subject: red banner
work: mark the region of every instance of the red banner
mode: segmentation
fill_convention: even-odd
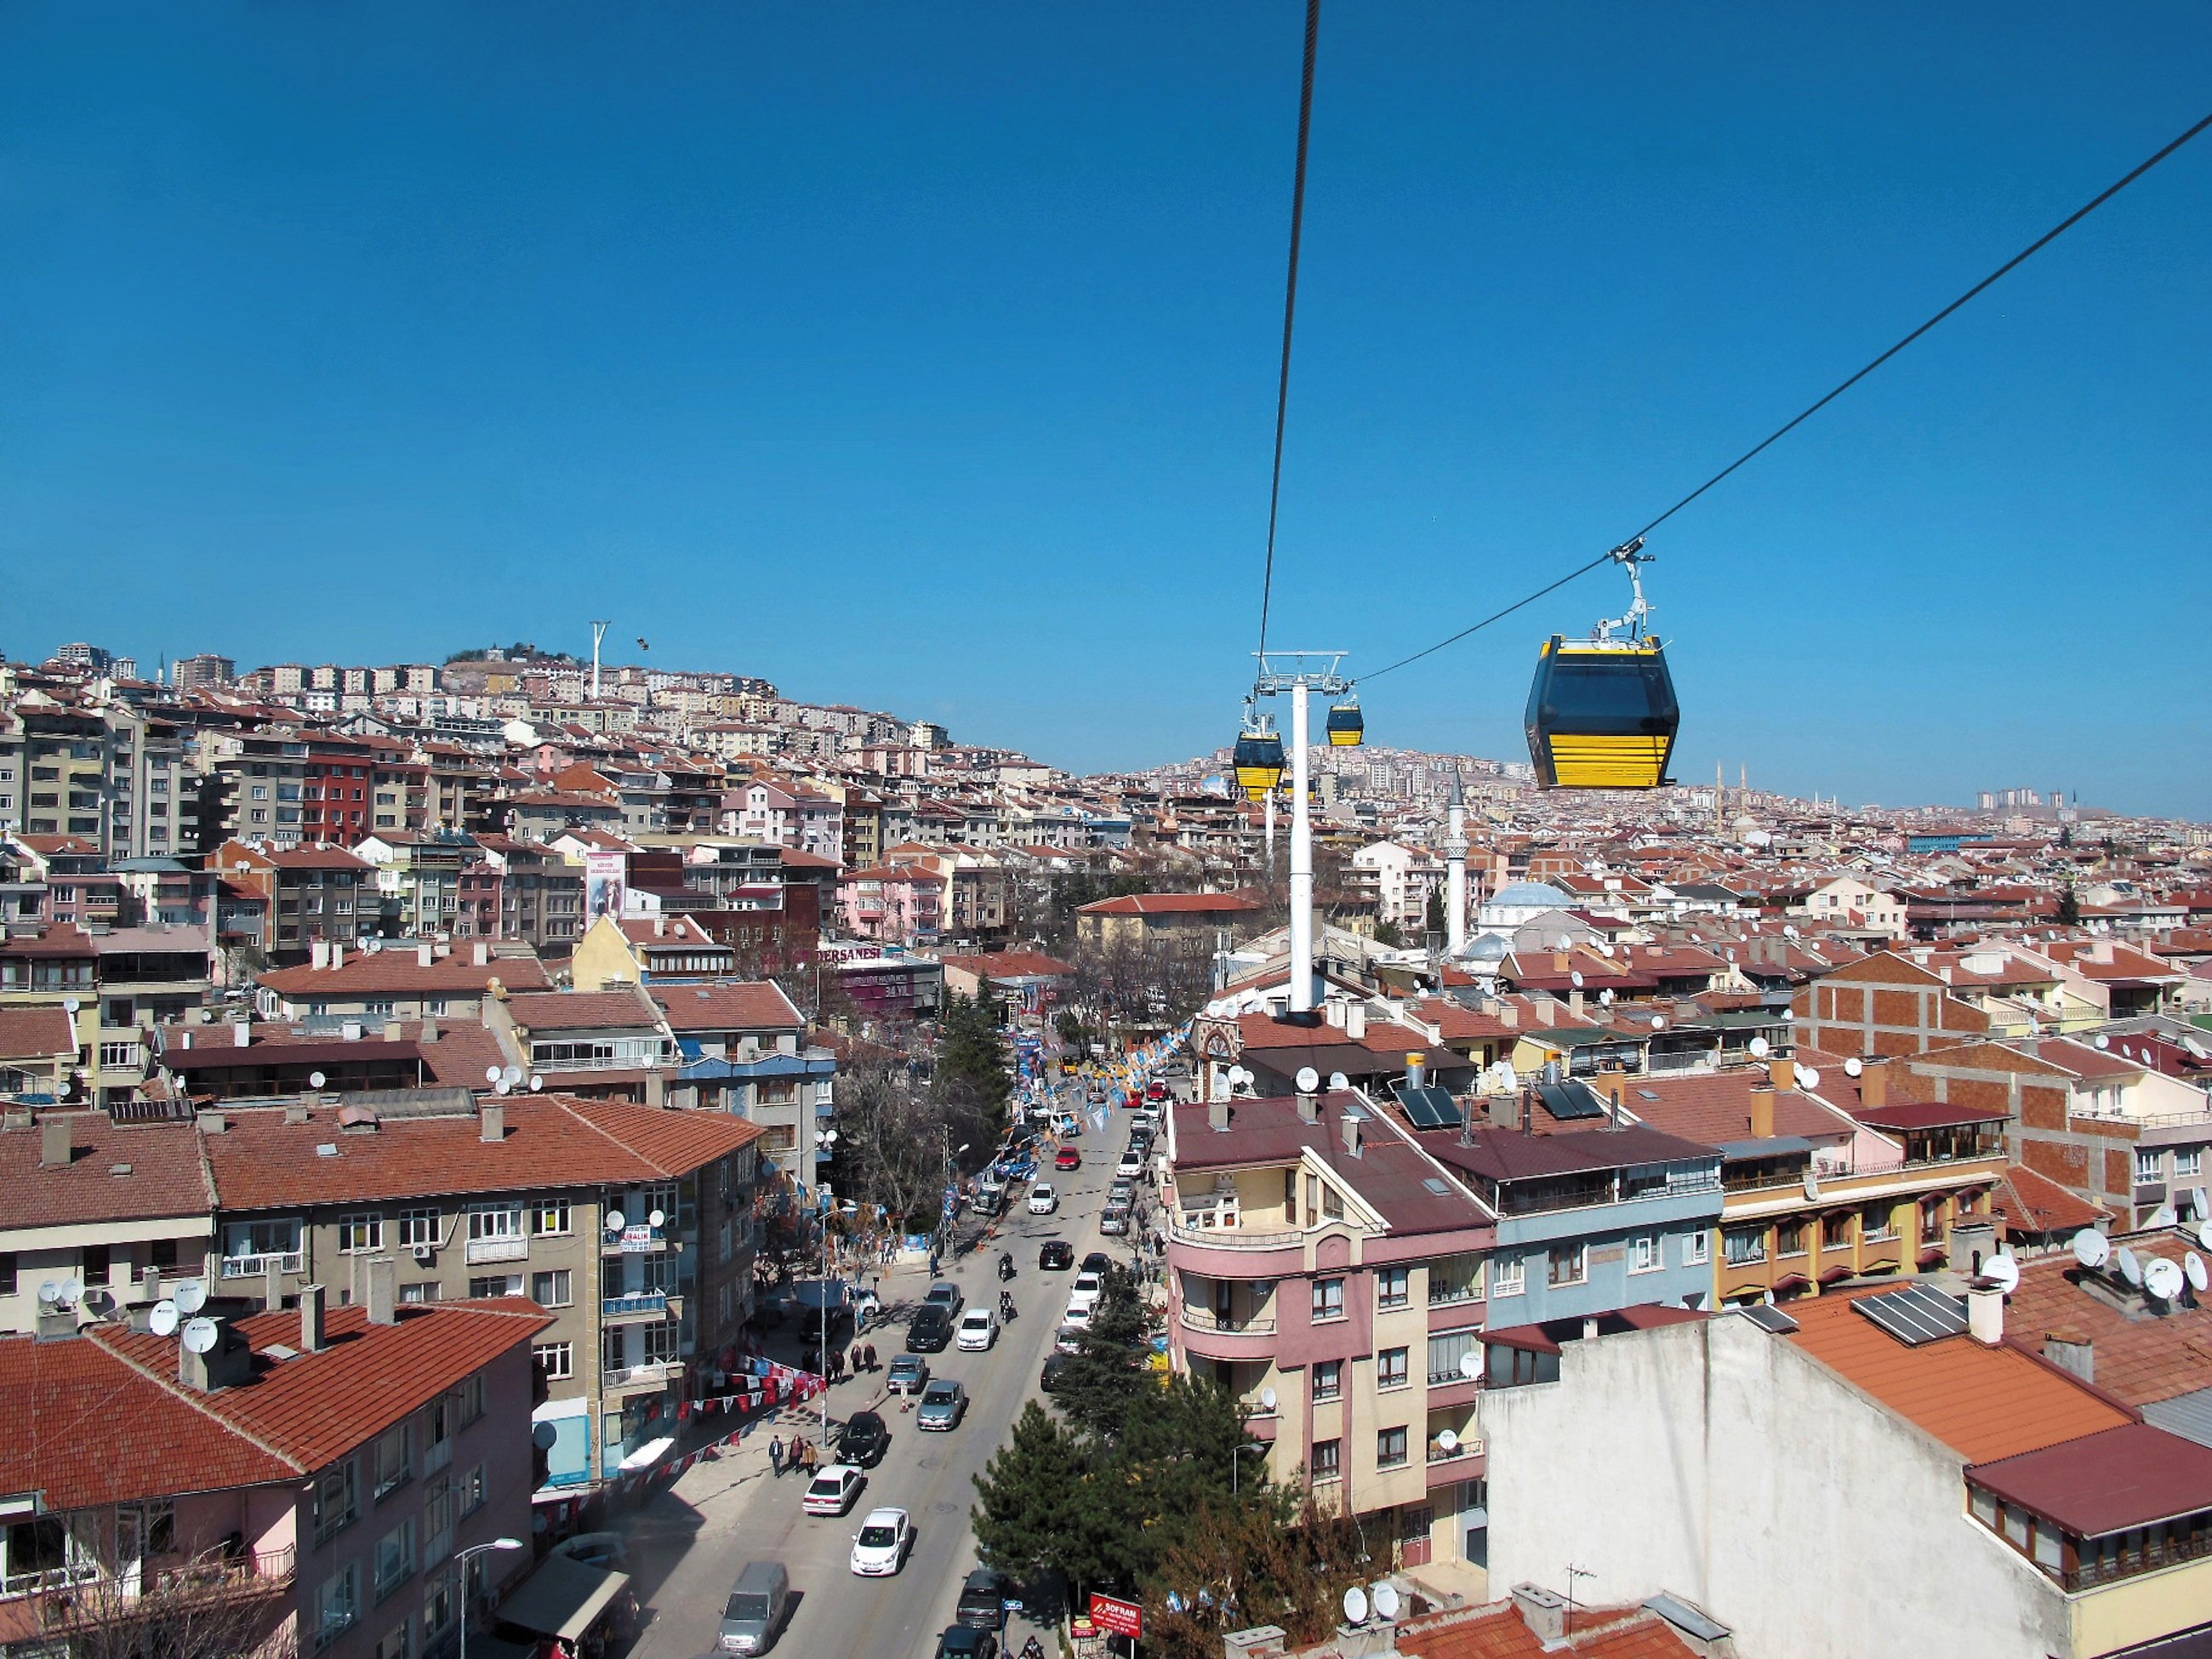
[[[1141,1638],[1141,1611],[1139,1604],[1093,1592],[1090,1598],[1089,1613],[1092,1621],[1103,1630],[1134,1639]]]

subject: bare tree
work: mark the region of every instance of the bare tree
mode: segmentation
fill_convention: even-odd
[[[295,1659],[298,1635],[287,1619],[294,1606],[291,1550],[261,1553],[220,1544],[170,1564],[146,1561],[125,1572],[107,1565],[40,1599],[42,1632],[52,1646],[79,1659]]]

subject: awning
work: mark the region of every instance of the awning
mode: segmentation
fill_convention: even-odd
[[[1855,1269],[1846,1265],[1826,1268],[1819,1275],[1819,1282],[1825,1286],[1853,1276]]]
[[[1783,1275],[1773,1281],[1771,1289],[1777,1292],[1808,1287],[1813,1282],[1806,1274],[1800,1273],[1792,1273]]]
[[[588,1566],[568,1557],[556,1555],[550,1558],[495,1610],[496,1620],[569,1643],[578,1642],[606,1607],[630,1583],[626,1573]]]
[[[646,1442],[623,1457],[619,1466],[620,1471],[627,1473],[651,1468],[667,1454],[674,1443],[673,1437],[662,1437]]]
[[[1947,1258],[1948,1248],[1941,1243],[1921,1246],[1917,1257],[1918,1264],[1924,1267]]]

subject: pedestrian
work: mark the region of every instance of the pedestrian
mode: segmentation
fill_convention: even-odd
[[[857,1344],[852,1352],[851,1361],[851,1369],[854,1375],[858,1375],[865,1370],[864,1360],[864,1348]]]
[[[876,1351],[872,1343],[866,1347],[866,1361],[868,1370],[872,1372],[878,1370],[878,1366]]]
[[[773,1476],[780,1479],[782,1474],[785,1449],[780,1437],[773,1437],[769,1447]]]

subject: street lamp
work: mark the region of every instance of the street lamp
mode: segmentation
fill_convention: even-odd
[[[817,1226],[820,1254],[821,1346],[822,1375],[824,1384],[822,1395],[822,1438],[823,1453],[828,1454],[830,1432],[829,1358],[830,1307],[827,1289],[830,1266],[830,1242],[828,1228],[828,1190],[817,1183]],[[834,1127],[821,1132],[817,1144],[833,1150],[839,1133]]]
[[[1238,1443],[1232,1450],[1232,1498],[1236,1497],[1239,1490],[1239,1477],[1241,1474],[1241,1455],[1248,1451],[1266,1452],[1268,1449],[1267,1443],[1256,1442],[1245,1442]]]
[[[523,1548],[520,1540],[502,1536],[482,1544],[466,1547],[456,1553],[453,1559],[459,1571],[461,1600],[459,1659],[465,1659],[467,1631],[470,1613],[467,1562],[471,1556],[491,1551],[511,1552]]]

